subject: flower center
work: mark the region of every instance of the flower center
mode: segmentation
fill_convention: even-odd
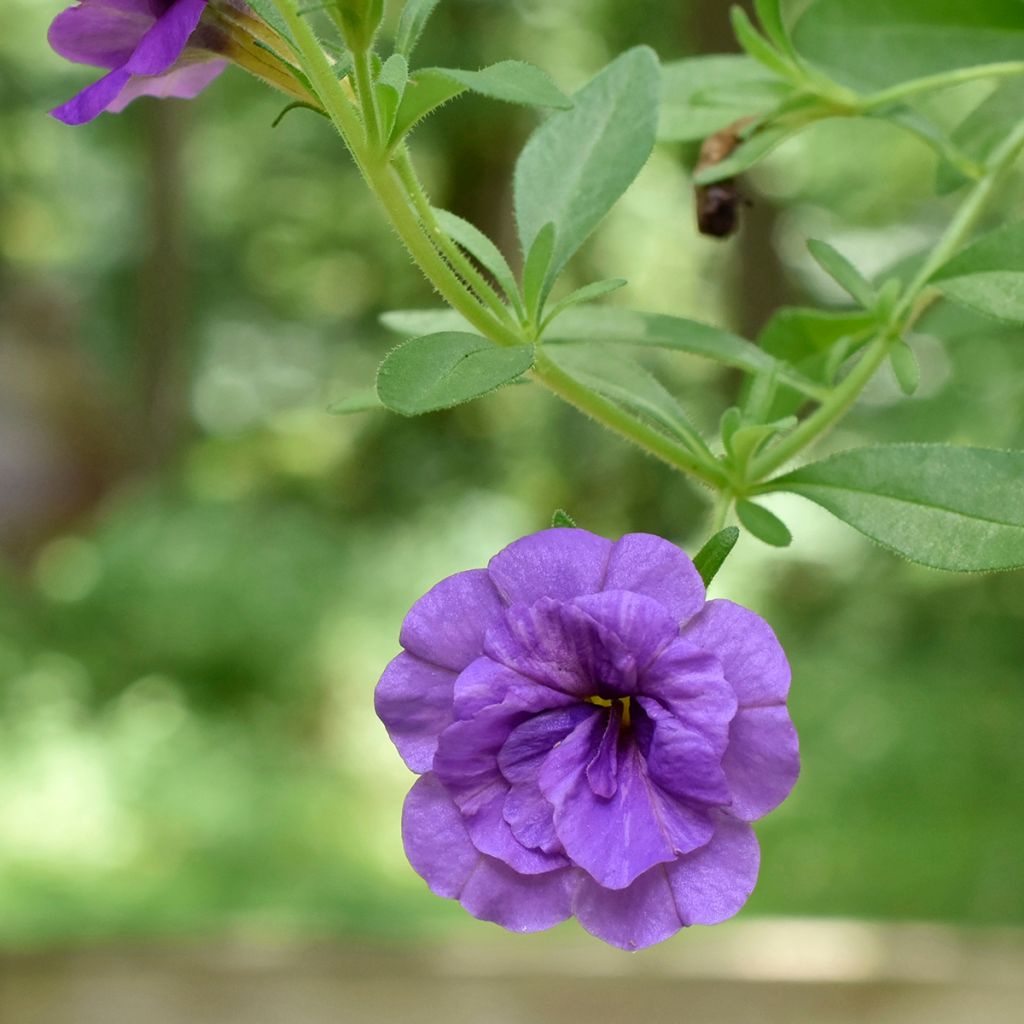
[[[617,701],[622,707],[622,726],[627,729],[631,724],[631,698],[628,696],[617,698],[608,699],[597,695],[587,698],[588,702],[597,706],[611,709]]]

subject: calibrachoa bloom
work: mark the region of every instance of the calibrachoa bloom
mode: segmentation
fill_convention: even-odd
[[[772,629],[753,612],[726,600],[706,601],[703,582],[686,554],[660,537],[631,533],[615,543],[582,530],[557,528],[519,539],[492,559],[487,569],[460,573],[439,583],[412,607],[401,630],[402,653],[389,664],[376,689],[376,709],[407,765],[420,776],[406,799],[402,833],[409,861],[437,895],[458,899],[470,914],[520,932],[543,930],[574,915],[587,931],[615,946],[633,950],[659,942],[687,925],[718,923],[739,911],[756,883],[760,852],[751,824],[786,798],[799,772],[798,742],[786,705],[791,671]]]
[[[197,34],[208,0],[83,0],[77,5],[59,14],[50,27],[49,41],[54,50],[70,61],[108,69],[108,73],[51,113],[62,122],[75,125],[88,122],[104,111],[118,112],[138,96],[193,98],[219,74],[227,64],[211,51]]]

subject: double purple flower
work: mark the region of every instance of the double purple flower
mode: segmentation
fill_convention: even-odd
[[[226,65],[196,37],[208,0],[83,0],[78,5],[58,14],[49,31],[49,41],[54,50],[70,61],[108,69],[107,74],[51,113],[58,119],[72,126],[89,122],[104,111],[119,111],[139,95],[192,98],[220,74]]]
[[[773,631],[759,616],[726,600],[705,601],[705,588],[691,561],[676,546],[654,536],[633,533],[614,543],[579,529],[554,529],[523,538],[496,555],[487,569],[461,573],[439,583],[412,607],[400,633],[404,651],[388,666],[376,690],[376,708],[407,765],[420,776],[406,800],[402,830],[408,858],[438,896],[458,899],[469,913],[516,931],[544,930],[573,915],[592,934],[624,950],[650,946],[688,925],[717,923],[738,912],[755,886],[760,852],[751,824],[785,799],[800,771],[797,738],[786,707],[791,671]]]

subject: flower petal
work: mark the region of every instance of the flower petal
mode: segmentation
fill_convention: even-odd
[[[737,702],[732,688],[723,675],[722,665],[714,654],[696,647],[689,640],[674,640],[642,674],[639,683],[641,693],[656,700],[676,717],[683,726],[704,736],[721,757],[727,746],[729,724],[736,711]]]
[[[469,913],[481,919],[492,921],[514,931],[529,932],[549,928],[570,916],[579,873],[571,869],[524,877],[479,852],[472,844],[459,811],[436,776],[430,773],[419,778],[406,798],[403,814],[403,840],[409,861],[435,894],[447,898],[458,898]]]
[[[749,825],[724,814],[717,816],[714,836],[707,845],[681,858],[665,869],[683,925],[710,925],[719,923],[733,916],[741,909],[755,886],[759,870],[760,852],[756,836]]]
[[[496,591],[485,570],[473,570],[448,577],[436,585],[415,603],[404,620],[399,641],[405,649],[423,659],[460,672],[483,653],[483,641],[487,630],[501,620],[503,607]]]
[[[678,622],[659,602],[651,598],[621,590],[607,590],[599,594],[585,596],[572,601],[573,606],[582,609],[606,631],[614,635],[632,657],[641,673],[679,634]]]
[[[629,693],[635,689],[637,674],[636,660],[619,638],[576,605],[543,598],[531,605],[515,605],[507,610],[503,622],[489,631],[485,640],[485,651],[491,658],[548,687],[584,699],[600,692]]]
[[[106,110],[117,98],[131,78],[130,72],[122,68],[114,70],[86,88],[68,101],[50,112],[53,117],[68,125],[81,125],[94,119]]]
[[[620,733],[623,719],[622,706],[616,701],[606,714],[606,724],[596,752],[586,767],[587,780],[594,794],[607,799],[614,796],[618,786],[618,757]]]
[[[661,788],[682,799],[712,805],[726,805],[730,803],[730,791],[721,762],[721,754],[704,735],[688,728],[657,702],[649,698],[637,698],[653,727],[644,754],[649,775]]]
[[[63,11],[55,17],[49,28],[48,41],[53,50],[66,60],[112,70],[126,63],[145,34],[155,24],[155,17],[146,3],[123,3],[119,4],[99,3],[92,0]]]
[[[788,796],[798,778],[800,765],[798,737],[786,707],[777,705],[767,707],[741,708],[731,725],[729,746],[723,761],[723,768],[734,799],[729,811],[744,821],[756,820],[770,812]]]
[[[195,97],[223,72],[227,66],[227,61],[210,60],[174,68],[164,74],[151,77],[133,77],[113,102],[108,105],[107,110],[112,113],[119,113],[131,102],[141,97],[191,99]]]
[[[525,707],[537,707],[541,697],[548,708],[573,703],[573,698],[524,676],[484,655],[477,659],[457,676],[454,693],[454,713],[457,720],[470,719],[486,708],[503,703],[521,705]]]
[[[430,770],[441,733],[453,721],[452,704],[456,673],[430,664],[403,652],[388,665],[375,689],[375,710],[404,761],[413,772],[422,773]]]
[[[555,528],[524,537],[510,545],[490,560],[487,571],[508,604],[524,603],[531,604],[543,597],[565,600],[602,590],[608,559],[613,544],[606,539],[580,529]]]
[[[635,950],[648,947],[669,938],[683,926],[674,901],[665,866],[658,865],[635,879],[627,888],[607,890],[585,875],[580,883],[574,905],[574,913],[581,925],[591,934],[612,945],[625,950]]]
[[[597,752],[604,730],[604,716],[594,716],[577,727],[546,759],[538,777],[541,790],[553,806],[556,832],[571,861],[588,872],[599,884],[607,888],[622,889],[654,865],[672,860],[676,853],[663,828],[653,805],[650,788],[638,749],[633,743],[620,750],[616,792],[609,800],[595,794],[587,777],[586,768]]]
[[[740,707],[785,702],[791,679],[790,668],[782,648],[771,627],[759,616],[745,608],[726,600],[714,600],[706,604],[702,612],[682,630],[683,639],[714,654],[721,662],[725,676],[735,691]]]
[[[547,853],[562,853],[562,847],[554,827],[552,807],[542,793],[536,780],[511,783],[502,808],[502,814],[516,840],[529,849],[537,849]]]
[[[655,599],[665,607],[678,624],[689,620],[701,610],[705,601],[705,589],[702,579],[688,556],[675,545],[660,537],[648,534],[628,534],[615,543],[612,551],[604,584],[606,590],[626,590]]]
[[[564,855],[560,843],[546,843],[541,847],[528,847],[517,838],[504,814],[505,805],[509,792],[507,787],[487,805],[471,813],[463,812],[463,820],[471,840],[477,849],[501,862],[522,875],[535,875],[547,873],[568,865],[569,861]]]
[[[557,744],[561,742],[583,721],[601,713],[598,708],[590,704],[575,702],[565,707],[540,713],[513,729],[498,754],[498,766],[503,776],[511,783],[535,780],[546,757]]]
[[[207,0],[174,0],[169,8],[144,35],[124,67],[134,75],[159,75],[169,70],[182,54],[192,33],[196,28],[206,8]]]

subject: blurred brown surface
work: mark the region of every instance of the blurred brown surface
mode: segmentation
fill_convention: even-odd
[[[137,950],[115,948],[13,955],[0,960],[0,1024],[334,1024],[341,1022],[482,1022],[486,1023],[674,1021],[775,1024],[1002,1024],[1020,1020],[1024,988],[1024,933],[1010,930],[968,932],[927,926],[877,926],[851,922],[763,920],[692,933],[673,943],[638,955],[621,954],[563,930],[558,938],[505,936],[481,928],[482,941],[447,942],[404,949],[352,945],[344,948],[233,944]]]

